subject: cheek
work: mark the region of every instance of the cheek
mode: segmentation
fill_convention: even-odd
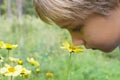
[[[100,46],[101,48],[101,46],[114,45],[114,44],[116,40],[115,41],[116,38],[113,32],[104,27],[104,28],[100,26],[95,27],[97,26],[88,26],[83,29],[84,33],[84,36],[87,44],[90,44],[88,45],[95,47],[93,46],[98,47]]]
[[[88,45],[92,48],[96,48],[101,50],[107,52],[111,51],[118,46],[118,42],[116,41],[114,40],[116,39],[108,38],[105,36],[106,37],[102,36],[96,36],[98,35],[94,36],[90,36],[86,39],[88,39],[88,41],[86,41],[87,45]]]

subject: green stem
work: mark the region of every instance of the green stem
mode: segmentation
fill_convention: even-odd
[[[10,51],[8,49],[8,55],[7,62],[9,63]]]
[[[9,55],[10,51],[8,49],[8,58],[10,57],[10,53]]]
[[[12,75],[10,80],[14,80],[13,79]]]
[[[70,80],[70,76],[71,68],[71,57],[72,53],[69,54],[68,64],[67,75],[67,79],[65,80]]]

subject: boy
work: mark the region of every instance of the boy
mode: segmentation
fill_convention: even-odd
[[[119,6],[120,1],[118,0],[33,0],[35,7],[36,10],[39,16],[43,21],[47,23],[51,23],[53,22],[60,26],[62,28],[66,28],[71,33],[72,39],[74,44],[79,45],[84,45],[87,47],[85,48],[97,49],[106,52],[110,52],[117,47],[120,43],[120,4]]]

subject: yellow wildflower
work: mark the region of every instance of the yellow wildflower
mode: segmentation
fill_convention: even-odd
[[[18,61],[19,66],[20,65],[24,64],[23,63],[23,62],[20,58]]]
[[[40,72],[40,68],[36,68],[36,72],[39,73]]]
[[[8,43],[4,43],[6,44],[1,48],[4,48],[10,50],[17,47],[19,45],[13,45]]]
[[[26,69],[27,68],[22,68],[21,74],[22,76],[26,76],[26,77],[30,75],[31,73],[31,71]]]
[[[22,66],[23,62],[21,59],[13,57],[9,57],[9,60],[13,62],[17,62],[20,66],[21,64]]]
[[[24,64],[23,63],[23,61],[21,59],[13,57],[9,57],[9,59],[10,61],[18,63],[20,65]]]
[[[35,58],[27,58],[27,61],[30,63],[35,66],[39,66],[39,63],[38,62],[33,59]]]
[[[66,41],[61,44],[64,45],[60,48],[62,48],[69,51],[70,52],[75,52],[75,53],[79,52],[83,52],[84,50],[83,49],[78,47],[79,46],[73,46],[68,42]]]
[[[50,72],[47,72],[46,74],[46,78],[52,78],[53,76],[54,75]]]
[[[22,66],[18,65],[14,67],[12,67],[8,65],[4,67],[3,67],[0,72],[2,74],[6,76],[16,76],[20,75],[22,68]]]

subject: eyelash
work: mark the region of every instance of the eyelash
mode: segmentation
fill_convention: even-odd
[[[71,30],[75,32],[80,32],[81,28],[81,26],[76,26],[76,27]]]

